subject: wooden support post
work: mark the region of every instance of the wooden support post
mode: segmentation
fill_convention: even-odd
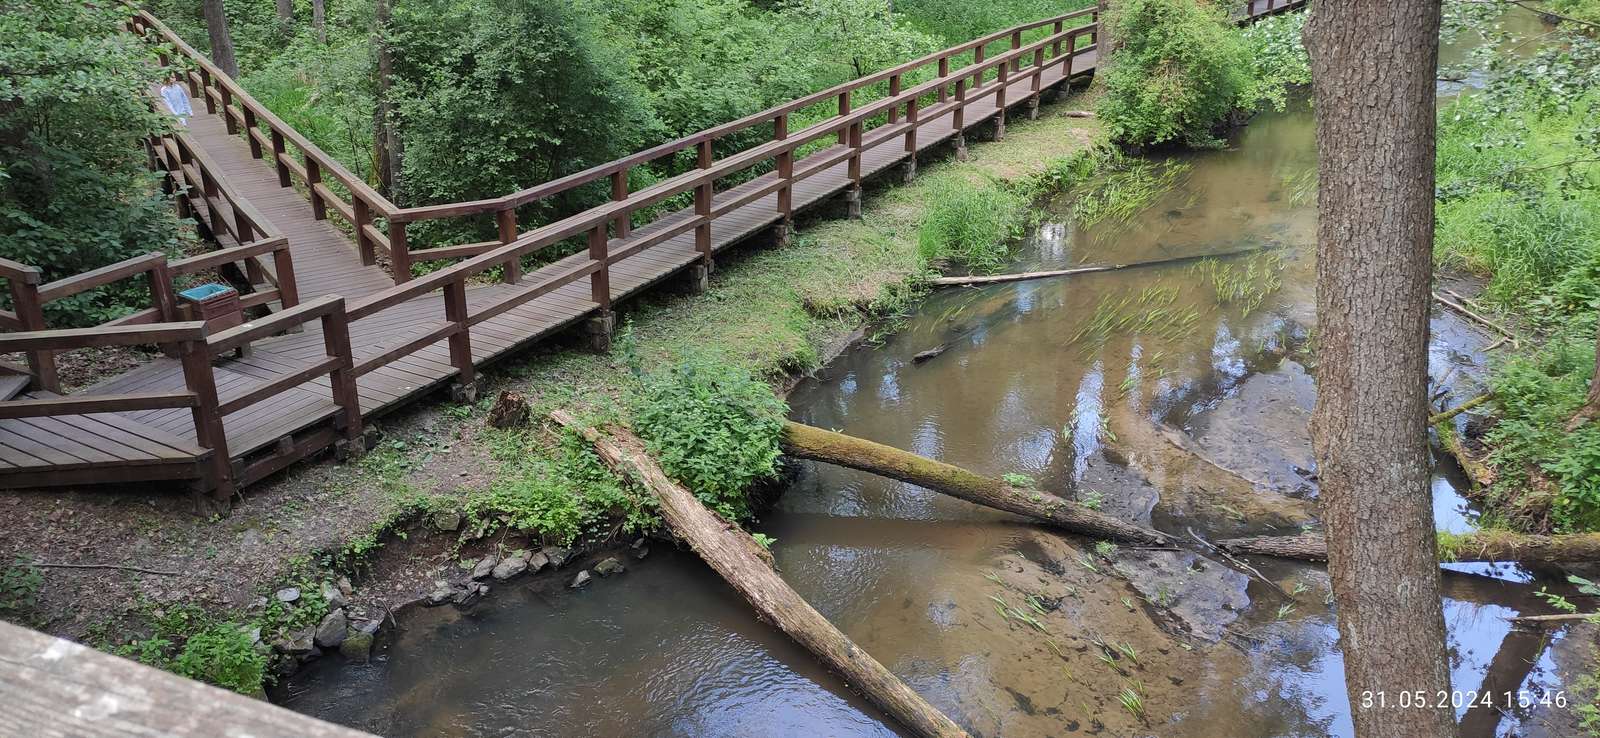
[[[1066,55],[1066,60],[1064,64],[1063,79],[1062,85],[1064,89],[1070,92],[1071,86],[1071,79],[1073,75],[1073,64],[1077,51],[1076,52],[1078,33],[1075,31],[1068,34],[1067,43],[1069,50]]]
[[[702,265],[708,270],[712,268],[711,209],[714,192],[713,182],[709,180],[695,188],[694,205],[697,221],[695,232],[696,251],[701,255]],[[700,169],[707,169],[711,167],[713,159],[710,141],[704,141],[699,144],[698,159]]]
[[[949,67],[950,61],[948,57],[940,57],[938,60],[938,78],[942,80],[949,76],[950,71]],[[948,88],[946,84],[941,84],[938,89],[938,102],[943,103],[948,100]]]
[[[186,388],[196,395],[197,403],[192,412],[198,446],[211,450],[210,470],[211,496],[215,505],[225,509],[234,490],[232,464],[208,348],[204,341],[188,341],[179,346],[182,367]]]
[[[908,127],[904,137],[904,148],[907,155],[903,176],[903,181],[909,183],[915,178],[917,169],[917,131],[919,123],[919,110],[917,98],[911,98],[906,105],[906,119]]]
[[[516,240],[518,233],[517,215],[514,208],[507,208],[496,213],[497,230],[498,238],[502,244],[509,244]],[[521,256],[506,261],[503,268],[503,281],[508,284],[515,284],[521,281],[522,275]]]
[[[218,204],[220,197],[220,187],[215,179],[215,173],[206,171],[202,167],[199,171],[201,179],[201,188],[204,200],[204,204],[208,214],[213,237],[220,237],[227,229],[227,224],[224,220]]]
[[[286,153],[286,147],[284,138],[281,132],[275,128],[270,128],[270,135],[272,146],[274,167],[277,171],[279,187],[291,187],[291,172],[284,160]]]
[[[299,304],[298,286],[296,280],[292,255],[286,244],[284,247],[273,251],[273,257],[281,309],[287,309]]]
[[[897,74],[890,77],[888,95],[891,98],[897,97],[900,93],[901,89],[901,76]],[[891,124],[897,123],[899,118],[899,108],[897,106],[889,108],[888,115],[888,123]]]
[[[847,191],[848,217],[855,218],[862,218],[861,200],[862,194],[862,158],[863,126],[861,121],[856,121],[850,125],[848,132],[848,143],[852,150],[852,155],[848,161],[848,177],[851,183],[850,187]]]
[[[9,280],[13,306],[24,331],[40,331],[47,330],[38,293],[38,286],[42,280],[40,272],[36,270],[29,272],[27,280]],[[35,350],[26,352],[27,362],[33,378],[31,383],[34,389],[60,393],[60,385],[53,353],[49,350]]]
[[[197,94],[202,98],[208,114],[216,114],[216,109],[215,101],[210,94],[210,90],[212,86],[212,79],[210,73],[205,67],[200,68],[201,82],[201,87]]]
[[[353,356],[349,336],[348,317],[341,299],[338,308],[322,317],[325,351],[328,356],[339,360],[339,364],[329,375],[333,401],[341,410],[335,418],[335,428],[341,437],[335,444],[335,454],[341,460],[348,460],[364,454],[363,423],[356,380],[353,371]],[[446,292],[448,301],[449,289],[447,285]]]
[[[1030,87],[1032,93],[1029,97],[1029,110],[1028,114],[1030,120],[1037,119],[1040,103],[1042,83],[1042,77],[1044,66],[1044,51],[1042,47],[1035,50],[1033,62],[1033,69],[1031,74]]]
[[[316,185],[321,183],[321,165],[313,158],[308,156],[305,160],[306,184],[308,192],[308,198],[312,206],[314,220],[326,220],[326,204],[322,196],[317,190]]]
[[[982,87],[985,74],[985,68],[983,64],[986,58],[986,46],[979,45],[975,50],[974,55],[974,62],[978,67],[977,71],[972,75],[971,88],[975,90]]]
[[[1010,49],[1014,51],[1021,48],[1022,34],[1020,30],[1012,32]],[[1012,72],[1018,72],[1021,68],[1021,57],[1011,59],[1010,68]]]
[[[841,117],[847,116],[852,110],[851,103],[851,94],[848,90],[838,94],[838,115]],[[847,143],[847,131],[842,127],[838,134],[838,143],[842,145]]]
[[[616,202],[625,201],[629,194],[629,184],[628,177],[630,169],[624,169],[611,174],[611,201]],[[631,213],[624,213],[613,220],[613,233],[617,239],[626,239],[631,236]]]
[[[1062,52],[1062,41],[1058,39],[1052,43],[1052,57],[1059,57]],[[1058,36],[1064,31],[1064,21],[1057,20],[1053,25],[1052,32],[1052,36]]]
[[[966,87],[966,81],[964,78],[956,82],[955,91],[956,102],[952,117],[954,132],[954,143],[958,160],[965,161],[968,155],[966,140],[964,134],[965,127]]]
[[[412,278],[411,271],[411,256],[409,248],[405,222],[391,220],[388,225],[390,249],[390,257],[393,280],[398,284],[408,281]]]
[[[609,353],[615,321],[615,316],[611,309],[611,291],[609,281],[609,260],[607,231],[605,225],[597,225],[588,232],[588,251],[590,259],[600,264],[600,268],[591,275],[591,300],[599,306],[598,313],[586,321],[585,330],[589,337],[590,348],[598,353]]]
[[[200,97],[202,88],[200,85],[200,75],[193,71],[185,71],[182,75],[188,83],[191,99]]]
[[[443,290],[445,302],[445,316],[447,321],[455,325],[455,332],[451,334],[448,340],[451,362],[457,373],[456,382],[451,389],[452,399],[457,402],[466,403],[476,400],[475,370],[471,347],[466,297],[465,278],[446,283]]]
[[[794,154],[792,149],[787,149],[777,155],[777,175],[782,183],[777,193],[777,209],[782,217],[776,228],[776,240],[779,246],[786,246],[791,242],[793,226],[792,217],[792,193],[794,173]],[[779,141],[788,139],[788,114],[781,114],[774,119],[774,139]]]
[[[166,261],[163,259],[146,273],[152,306],[157,312],[159,322],[174,322],[180,320],[172,282],[172,275]],[[181,354],[178,344],[165,344],[160,347],[166,356],[176,358]]]
[[[259,159],[263,157],[263,150],[260,142],[255,134],[258,128],[258,121],[254,110],[246,105],[240,105],[245,123],[245,136],[253,159]]]
[[[997,110],[994,123],[993,140],[1000,141],[1004,139],[1007,111],[1007,89],[1010,79],[1009,66],[1002,64],[998,70],[997,92],[995,98]]]
[[[225,125],[225,129],[230,136],[238,133],[238,127],[231,111],[232,102],[232,94],[225,85],[219,85],[218,90],[221,101],[221,112]]]
[[[367,202],[358,195],[353,195],[351,203],[354,219],[352,225],[362,265],[374,265],[376,261],[376,247],[366,229],[372,222],[371,211]]]

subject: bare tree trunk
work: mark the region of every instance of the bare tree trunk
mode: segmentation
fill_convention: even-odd
[[[703,505],[690,491],[668,477],[643,449],[643,444],[624,429],[613,429],[610,434],[581,425],[561,410],[550,413],[555,422],[577,431],[593,444],[602,460],[623,474],[636,480],[655,496],[667,526],[746,599],[757,612],[811,652],[874,703],[918,736],[965,738],[968,734],[845,636],[792,589],[772,568],[770,554],[747,533]]]
[[[294,27],[294,13],[293,0],[276,0],[276,12],[280,29],[285,36],[291,35]]]
[[[326,45],[327,41],[326,22],[325,17],[326,11],[325,4],[326,0],[312,0],[312,21],[319,43]]]
[[[1449,538],[1446,546],[1436,552],[1437,558],[1444,562],[1509,562],[1554,564],[1600,562],[1600,534],[1539,535],[1492,531],[1481,531]],[[1260,536],[1220,540],[1215,543],[1220,548],[1234,554],[1261,555],[1308,561],[1327,561],[1329,552],[1327,541],[1321,533],[1308,533],[1288,536]]]
[[[1428,471],[1426,370],[1434,206],[1436,69],[1440,0],[1322,0],[1305,33],[1312,62],[1319,161],[1317,287],[1320,357],[1312,432],[1326,514],[1329,563],[1355,731],[1362,738],[1429,738],[1457,734],[1450,705],[1418,707],[1376,697],[1418,691],[1431,695],[1450,690]]]
[[[211,55],[214,63],[228,76],[237,79],[238,69],[232,40],[224,8],[223,0],[203,0],[203,13],[206,22],[211,48]]]
[[[396,116],[391,94],[391,82],[394,69],[392,50],[388,40],[388,30],[391,18],[391,0],[376,0],[375,15],[374,44],[377,50],[377,98],[374,113],[374,161],[381,191],[392,201],[398,203],[402,201],[401,185],[403,160],[402,143],[395,128]]]
[[[794,422],[786,422],[781,442],[784,452],[793,457],[814,460],[869,472],[910,483],[976,504],[1024,516],[1073,533],[1146,545],[1166,545],[1172,542],[1165,534],[1118,519],[1076,503],[1034,490],[1015,487],[1004,481],[982,476],[962,468],[871,441]]]

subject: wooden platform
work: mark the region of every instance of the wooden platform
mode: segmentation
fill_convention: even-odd
[[[666,214],[620,238],[600,236],[614,258],[596,261],[592,251],[576,254],[524,275],[516,284],[453,282],[464,294],[465,308],[449,312],[450,282],[406,293],[382,267],[362,264],[356,243],[330,221],[317,219],[301,190],[280,184],[282,158],[255,159],[243,135],[230,135],[221,114],[206,114],[197,99],[189,139],[223,174],[229,188],[287,238],[301,302],[340,295],[356,317],[348,323],[349,362],[359,413],[353,425],[336,403],[323,327],[314,320],[300,332],[255,339],[248,355],[213,361],[217,415],[241,404],[220,419],[230,463],[210,472],[229,483],[248,484],[298,459],[336,443],[335,426],[349,432],[367,418],[391,411],[442,385],[458,382],[462,372],[506,356],[604,310],[590,280],[608,276],[610,303],[625,300],[782,220],[778,170],[709,196],[708,217],[692,208]],[[0,421],[0,486],[169,478],[206,480],[201,463],[210,445],[197,436],[194,408],[169,406],[158,409]],[[859,147],[842,143],[811,152],[793,164],[792,209],[804,209],[856,186],[848,161],[858,155],[861,177],[883,172],[906,160],[906,125],[891,124],[859,133]],[[1008,109],[1037,103],[1037,94],[1065,83],[1065,63],[1039,64],[1046,51],[1036,42],[1033,57],[1039,75],[1018,72],[1005,83],[995,79],[995,61],[990,60],[990,78],[976,90],[947,85],[966,106],[935,106],[916,123],[914,141],[919,152],[941,145],[959,133],[953,110],[961,110],[965,130],[987,125],[1002,113],[995,95],[1003,88]],[[84,395],[118,395],[195,390],[178,359],[160,359],[78,393]],[[1070,55],[1072,77],[1092,75],[1098,58],[1092,46]],[[1297,0],[1258,1],[1249,8],[1259,16],[1304,4]],[[1026,72],[1019,30],[1010,36],[1016,66]],[[709,242],[697,241],[696,224],[709,223]],[[492,309],[519,296],[533,296],[505,310]],[[451,333],[464,355],[452,355]],[[345,306],[337,307],[341,331]]]

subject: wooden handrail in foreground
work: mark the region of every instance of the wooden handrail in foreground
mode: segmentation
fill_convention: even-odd
[[[6,735],[73,736],[84,738],[122,738],[128,736],[167,736],[171,738],[212,738],[216,736],[253,736],[257,738],[375,738],[367,733],[327,723],[271,704],[184,678],[75,643],[0,621],[0,707],[0,727]]]

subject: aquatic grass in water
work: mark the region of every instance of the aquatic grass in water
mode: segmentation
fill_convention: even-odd
[[[1197,324],[1200,314],[1196,308],[1182,308],[1175,305],[1178,295],[1178,288],[1174,286],[1152,286],[1135,293],[1129,293],[1118,297],[1108,295],[1100,300],[1093,315],[1070,339],[1069,343],[1086,341],[1089,349],[1096,349],[1105,344],[1112,336],[1125,334],[1154,336],[1173,341],[1189,334]]]
[[[1239,262],[1226,262],[1216,259],[1204,259],[1194,263],[1189,269],[1190,273],[1199,275],[1213,286],[1218,304],[1233,304],[1241,306],[1243,316],[1247,317],[1262,305],[1267,297],[1282,288],[1281,274],[1284,267],[1281,256],[1276,252],[1264,252]]]
[[[1086,181],[1075,189],[1079,194],[1072,208],[1072,214],[1079,224],[1086,227],[1104,223],[1125,224],[1163,195],[1177,187],[1187,176],[1192,168],[1187,162],[1154,162],[1128,157],[1118,157],[1103,165],[1103,173]]]

